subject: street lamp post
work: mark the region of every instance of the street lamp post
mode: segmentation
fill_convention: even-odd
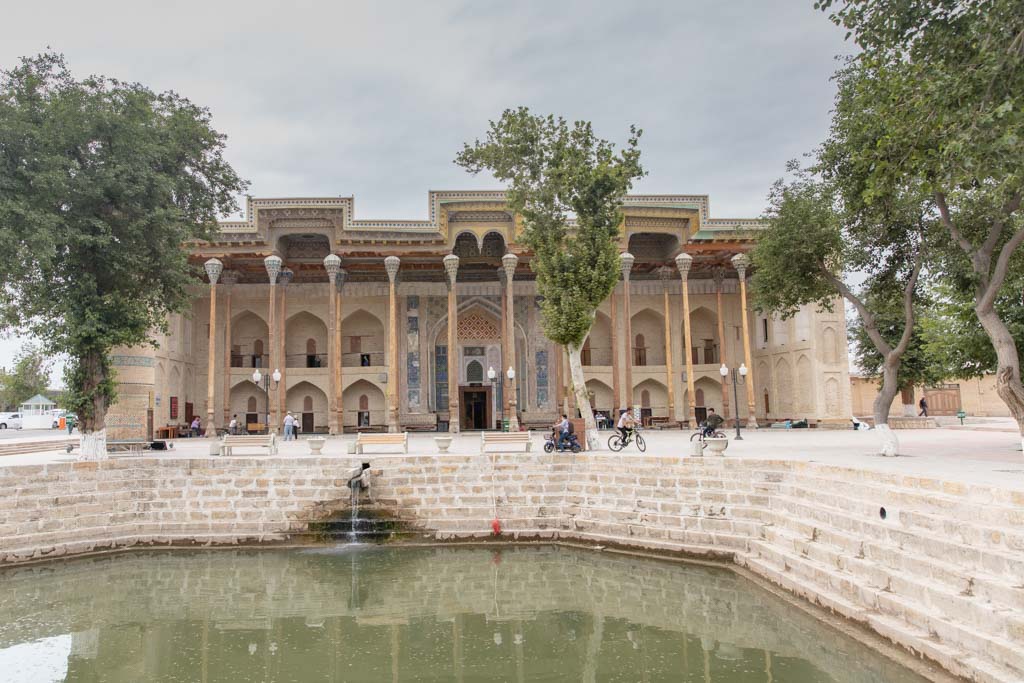
[[[740,425],[738,395],[738,384],[745,384],[745,380],[748,370],[744,362],[738,367],[731,370],[723,363],[720,368],[719,372],[723,378],[727,378],[731,371],[734,394],[734,401],[735,411],[734,420],[736,432],[735,440],[743,440],[740,431]]]
[[[509,381],[510,395],[509,399],[510,413],[510,432],[512,429],[512,418],[514,411],[518,411],[518,387],[515,383],[516,374],[514,369],[511,365],[506,372]]]
[[[504,430],[504,407],[501,400],[498,400],[497,393],[498,381],[498,374],[492,366],[488,368],[487,376],[492,385],[496,403],[498,403],[500,411],[500,418],[499,429]]]
[[[257,367],[252,376],[252,379],[255,384],[262,387],[265,393],[265,417],[266,433],[270,434],[269,387],[270,378],[273,378],[275,390],[282,377],[279,369],[275,369],[271,375],[263,375]]]

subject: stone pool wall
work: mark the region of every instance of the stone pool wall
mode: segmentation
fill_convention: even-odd
[[[977,681],[1021,681],[1024,673],[1024,492],[793,461],[605,455],[508,454],[425,456],[368,454],[371,499],[440,540],[490,536],[493,518],[512,537],[584,541],[728,559],[798,595],[863,624],[903,646],[931,658],[955,674]],[[342,505],[349,495],[345,485],[355,461],[345,458],[139,458],[90,463],[0,469],[0,561],[8,562],[150,542],[220,543],[276,540],[303,529],[327,500]]]

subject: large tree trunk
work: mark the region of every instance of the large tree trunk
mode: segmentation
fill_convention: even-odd
[[[1024,449],[1024,387],[1021,380],[1019,356],[1015,341],[1005,324],[999,317],[992,305],[974,309],[977,317],[989,337],[997,354],[996,389],[998,394],[1007,406],[1017,423],[1021,438],[1022,449]]]
[[[101,460],[107,457],[105,422],[105,416],[107,409],[107,394],[104,388],[106,381],[106,366],[100,354],[92,352],[82,358],[81,362],[84,378],[81,394],[91,397],[91,405],[80,417],[79,425],[80,435],[80,460]]]
[[[882,384],[873,404],[873,416],[877,433],[880,440],[879,451],[881,455],[891,457],[897,455],[899,446],[897,437],[888,424],[890,409],[895,396],[900,392],[897,375],[901,359],[892,352],[886,356],[883,367]]]
[[[916,405],[914,399],[914,387],[912,384],[908,384],[900,388],[901,401],[903,410],[903,415],[909,417],[913,417],[917,415]]]
[[[587,445],[590,450],[600,450],[600,439],[586,387],[584,374],[582,369],[581,356],[582,345],[567,344],[566,348],[568,353],[572,384],[577,406],[585,423]]]

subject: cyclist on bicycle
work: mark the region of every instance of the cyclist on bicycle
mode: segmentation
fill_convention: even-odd
[[[632,434],[636,423],[631,412],[627,410],[621,412],[620,417],[617,423],[617,428],[621,435],[623,444],[628,443],[629,440]]]
[[[724,420],[721,416],[716,413],[713,408],[709,408],[707,417],[702,425],[702,433],[705,438],[711,437],[718,428],[723,424]]]

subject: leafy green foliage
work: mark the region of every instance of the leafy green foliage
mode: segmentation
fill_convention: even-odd
[[[970,291],[955,288],[947,282],[939,282],[935,288],[935,300],[921,319],[921,343],[932,373],[942,379],[965,379],[995,372],[998,367],[998,360],[991,341],[977,320],[973,307],[973,296]],[[1024,277],[1019,270],[1012,274],[995,303],[996,312],[1005,323],[1014,339],[1024,341]],[[1021,347],[1018,343],[1018,354]]]
[[[16,410],[20,404],[38,394],[45,394],[49,381],[49,375],[52,362],[37,346],[29,344],[23,347],[15,359],[13,367],[10,371],[0,368],[0,409],[7,410]]]
[[[915,292],[914,301],[915,317],[913,330],[906,349],[897,368],[897,387],[937,384],[946,378],[943,369],[938,365],[927,347],[924,330],[930,310],[923,286]],[[874,313],[874,322],[882,336],[889,340],[899,340],[906,325],[902,286],[885,277],[871,279],[862,286],[861,293],[865,306]],[[873,344],[861,318],[857,315],[848,322],[848,334],[854,345],[855,364],[868,376],[879,377],[883,375],[884,357]]]
[[[641,132],[633,126],[626,147],[617,152],[613,144],[596,137],[589,122],[578,121],[571,125],[561,118],[534,115],[525,107],[505,111],[499,121],[492,121],[485,140],[465,145],[455,162],[472,173],[488,170],[499,180],[509,183],[508,205],[524,218],[524,240],[533,252],[530,264],[537,276],[538,290],[543,297],[542,308],[543,325],[548,338],[561,345],[581,345],[590,329],[597,307],[609,296],[619,276],[618,236],[622,219],[620,207],[633,181],[643,175],[638,144]]]
[[[756,276],[751,282],[751,291],[758,310],[774,312],[784,317],[791,317],[801,306],[812,304],[824,309],[831,309],[838,291],[834,283],[833,270],[842,268],[845,264],[844,246],[833,186],[821,181],[793,161],[786,167],[795,177],[788,183],[781,179],[773,185],[769,197],[769,207],[764,217],[768,226],[756,243],[751,255]]]
[[[76,81],[60,55],[42,54],[0,74],[0,256],[0,321],[24,328],[43,341],[46,351],[66,353],[70,359],[66,374],[69,406],[83,417],[85,430],[102,429],[105,410],[114,397],[113,373],[107,355],[113,347],[150,343],[150,330],[163,327],[168,312],[182,310],[187,301],[186,286],[195,281],[188,267],[186,242],[210,237],[219,217],[237,208],[233,197],[246,187],[223,157],[225,138],[211,127],[210,113],[173,92],[155,93],[141,85],[94,76]]]

